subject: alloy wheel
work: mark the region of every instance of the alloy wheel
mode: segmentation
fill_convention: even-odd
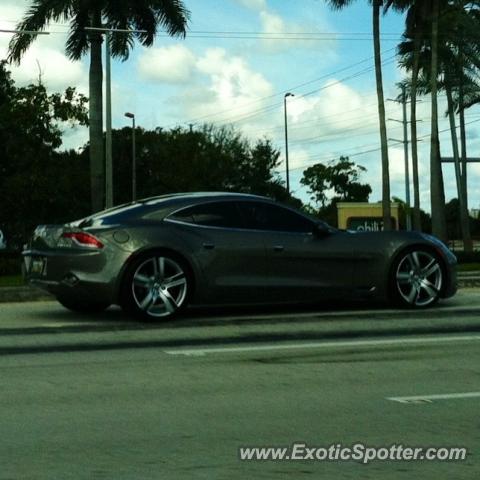
[[[416,250],[410,252],[402,257],[398,264],[396,271],[396,280],[397,290],[403,302],[410,306],[417,307],[425,307],[435,302],[439,297],[442,286],[443,278],[443,274],[441,266],[436,256],[426,251]]]
[[[174,314],[182,305],[186,299],[188,284],[187,277],[185,272],[181,265],[171,258],[164,256],[155,256],[147,259],[138,266],[133,275],[131,285],[133,297],[137,307],[145,314],[152,317],[165,317]]]

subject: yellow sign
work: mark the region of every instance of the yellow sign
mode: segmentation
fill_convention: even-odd
[[[383,218],[382,203],[355,202],[337,202],[338,224],[338,228],[360,231],[379,231],[383,230]],[[391,210],[392,226],[394,230],[399,230],[399,203],[393,202],[391,205]]]

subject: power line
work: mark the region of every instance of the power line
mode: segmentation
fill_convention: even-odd
[[[306,32],[302,31],[300,32],[281,32],[283,36],[284,35],[341,35],[368,36],[366,35],[372,36],[372,32],[322,32],[318,31],[312,32]],[[241,35],[245,34],[250,35],[276,35],[280,32],[241,31],[223,31],[191,30],[190,33],[201,34],[237,34]],[[382,32],[382,35],[396,35],[394,36],[402,35],[402,33],[394,32]]]
[[[254,117],[263,115],[270,112],[272,110],[277,108],[282,105],[282,101],[274,104],[261,108],[247,114],[239,115],[228,118],[215,121],[211,123],[225,123],[234,124],[248,120]],[[307,97],[324,90],[367,73],[373,70],[374,66],[367,68],[324,86],[306,93],[296,96],[293,101],[298,101],[298,99]],[[381,63],[384,66],[391,63],[390,58]]]
[[[348,134],[348,138],[371,135],[378,133],[378,129],[359,132],[359,127],[352,128],[346,129],[340,132],[328,134],[321,135],[304,140],[299,140],[297,141],[293,140],[289,143],[297,145],[306,145],[318,143],[318,140],[322,140],[324,144],[329,142],[329,141],[337,139],[339,137],[344,136]],[[398,130],[403,127],[393,127],[388,129],[394,131]]]
[[[192,35],[209,35],[217,37],[218,36],[236,35],[241,38],[244,36],[256,36],[261,37],[268,36],[281,36],[286,38],[291,37],[305,36],[310,37],[330,37],[335,38],[339,36],[368,37],[373,38],[372,32],[352,32],[348,31],[338,32],[307,31],[287,32],[286,31],[278,32],[259,31],[249,30],[188,30],[188,33]],[[71,24],[67,23],[53,22],[49,22],[49,25],[56,27],[62,27],[66,29],[70,28]],[[403,34],[400,32],[386,32],[384,31],[380,34],[385,37],[394,36],[398,37]],[[18,24],[22,20],[3,19],[2,21],[7,23]],[[160,31],[156,35],[169,36],[167,31]],[[69,31],[65,29],[65,32],[57,32],[60,33],[65,33]]]
[[[364,38],[360,37],[342,37],[338,36],[313,38],[311,37],[302,37],[276,36],[248,35],[250,36],[244,35],[240,36],[236,35],[202,35],[190,34],[185,37],[186,40],[193,38],[216,39],[216,38],[225,39],[246,40],[244,39],[287,41],[310,41],[314,42],[329,41],[367,41],[371,42],[373,40],[373,36]],[[393,41],[397,42],[400,40],[400,36],[397,38],[380,37],[380,40],[385,41]],[[162,38],[171,38],[171,36],[167,34],[156,34],[157,37]]]
[[[357,152],[356,153],[348,154],[349,159],[351,157],[358,156],[379,151],[381,150],[381,147],[377,147],[377,148],[369,150]],[[328,157],[323,157],[323,161],[328,161],[336,157],[343,155],[349,151],[343,151],[330,154]],[[297,170],[304,168],[307,168],[322,160],[316,160],[315,162],[306,164],[296,167],[290,169],[290,171]],[[466,122],[465,125],[469,125],[475,123],[480,122],[480,119],[477,119],[470,122]],[[417,137],[417,139],[421,139],[426,138],[430,136],[430,134],[426,134],[421,136]],[[439,133],[449,132],[451,128],[445,128],[447,129],[440,130]],[[368,146],[366,145],[360,147],[354,147],[357,148],[365,148]],[[320,157],[311,157],[312,161],[313,160]],[[398,141],[397,144],[401,144],[403,142]],[[460,129],[460,126],[457,126],[456,129]]]
[[[357,62],[311,80],[306,82],[289,87],[283,90],[267,96],[261,97],[250,102],[214,113],[201,116],[180,123],[182,124],[197,123],[202,120],[227,113],[233,110],[237,110],[241,108],[245,108],[260,102],[283,95],[287,92],[293,90],[297,90],[311,84],[316,83],[332,76],[338,74],[362,64],[372,60],[375,57],[371,56]],[[395,49],[395,47],[382,52],[384,54],[388,53]],[[169,126],[165,127],[169,129]]]

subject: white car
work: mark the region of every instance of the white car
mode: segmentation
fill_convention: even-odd
[[[6,241],[2,231],[0,229],[0,250],[5,249],[6,249]]]

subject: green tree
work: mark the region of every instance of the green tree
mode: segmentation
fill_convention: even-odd
[[[391,221],[390,188],[388,146],[383,87],[381,60],[380,37],[380,11],[385,0],[368,0],[372,7],[373,40],[374,46],[374,54],[376,83],[379,123],[381,151],[382,177],[382,199],[383,221],[385,230],[391,230],[392,226]],[[327,0],[327,3],[336,9],[342,9],[351,4],[353,0]]]
[[[327,164],[318,163],[306,169],[301,180],[301,184],[307,187],[312,200],[318,204],[323,209],[330,207],[339,201],[362,202],[368,201],[370,195],[372,191],[370,185],[366,184],[360,183],[360,175],[367,170],[364,167],[357,165],[348,158],[343,156],[337,161],[332,161]]]
[[[88,184],[83,177],[85,170],[85,164],[75,152],[58,153],[57,149],[62,145],[62,126],[87,123],[87,99],[72,88],[68,88],[65,92],[48,94],[43,85],[31,85],[17,89],[5,67],[5,63],[0,63],[0,190],[2,194],[2,207],[0,211],[0,228],[5,231],[10,245],[20,247],[36,224],[63,218],[66,220],[77,212],[76,208],[88,194]],[[81,207],[77,211],[83,211]]]
[[[263,195],[301,206],[301,202],[287,194],[282,181],[276,171],[279,164],[279,152],[272,145],[269,140],[261,139],[252,144],[238,132],[231,128],[220,128],[207,125],[192,131],[183,128],[147,130],[136,128],[137,162],[137,189],[139,198],[177,192],[200,191],[231,191]],[[114,173],[115,198],[121,203],[131,201],[131,128],[113,131],[113,145],[117,168]]]
[[[77,60],[90,51],[89,93],[90,97],[89,111],[91,207],[93,211],[101,210],[104,205],[104,157],[102,99],[102,58],[101,54],[102,36],[101,32],[88,32],[85,27],[137,30],[137,33],[116,33],[109,36],[112,56],[126,60],[136,38],[143,46],[152,46],[159,27],[165,28],[170,35],[185,35],[189,13],[182,0],[106,0],[84,1],[58,0],[33,0],[24,18],[17,26],[17,30],[42,31],[52,22],[61,21],[70,21],[70,30],[66,45],[66,52],[69,58]],[[12,39],[9,46],[9,59],[18,63],[37,35],[17,33]]]

